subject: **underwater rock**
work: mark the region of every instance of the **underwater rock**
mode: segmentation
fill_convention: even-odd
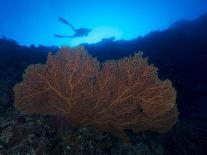
[[[176,125],[169,133],[161,134],[154,132],[148,131],[136,134],[131,131],[125,131],[129,137],[129,142],[125,143],[120,139],[106,132],[100,132],[91,128],[80,128],[74,129],[69,127],[60,129],[54,126],[51,118],[47,116],[34,115],[30,116],[13,112],[0,117],[0,154],[5,155],[14,155],[18,154],[25,155],[41,154],[50,155],[64,155],[77,154],[92,155],[90,154],[107,155],[154,155],[167,154],[165,155],[186,154],[204,154],[207,142],[206,131],[199,130],[192,126],[191,122],[178,121]]]
[[[153,154],[153,152],[148,145],[143,141],[135,144],[127,143],[129,144],[124,143],[118,138],[113,136],[109,133],[103,132],[99,132],[93,129],[87,128],[71,129],[59,130],[51,125],[51,120],[44,116],[30,116],[13,113],[14,114],[9,114],[5,117],[1,117],[0,128],[0,154],[49,154],[49,155],[56,154],[82,154],[86,155],[97,154],[113,154],[117,155],[124,154],[129,154],[133,155],[138,154]]]
[[[12,89],[13,85],[17,82],[8,78],[10,77],[6,77],[6,80],[5,78],[4,80],[5,77],[0,77],[0,112],[1,114],[7,111],[12,109],[13,105],[13,93]]]

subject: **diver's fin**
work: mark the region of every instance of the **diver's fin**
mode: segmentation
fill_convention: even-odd
[[[77,30],[71,25],[73,24],[70,24],[67,20],[62,17],[59,17],[59,21],[62,22],[62,23],[67,25],[71,27],[73,30],[74,31],[76,32]]]

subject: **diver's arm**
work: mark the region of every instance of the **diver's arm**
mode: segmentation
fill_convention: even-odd
[[[74,36],[70,36],[62,35],[56,35],[55,33],[54,37],[61,38],[74,38]]]

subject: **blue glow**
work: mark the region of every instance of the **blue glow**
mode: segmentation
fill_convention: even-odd
[[[9,38],[15,39],[22,44],[28,45],[32,44],[57,45],[76,45],[83,42],[92,43],[99,41],[103,38],[114,36],[118,39],[131,39],[140,35],[144,35],[153,30],[162,30],[168,27],[172,23],[181,19],[187,19],[191,20],[194,19],[200,15],[207,12],[207,0],[129,0],[102,0],[104,1],[96,0],[59,0],[0,0],[0,36],[5,35]],[[69,28],[58,21],[58,16],[62,16],[69,20],[76,28],[84,27],[91,28],[92,32],[88,37],[72,39],[59,39],[52,36],[55,34],[64,34],[72,35],[73,31]]]

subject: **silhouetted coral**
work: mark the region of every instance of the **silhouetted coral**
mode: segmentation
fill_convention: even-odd
[[[77,48],[62,48],[56,55],[49,54],[47,63],[32,65],[27,68],[23,77],[23,82],[16,85],[14,89],[15,93],[15,101],[16,107],[28,113],[40,113],[66,117],[75,127],[92,126],[105,131],[110,131],[117,134],[122,134],[124,129],[131,129],[136,132],[151,130],[161,132],[168,131],[176,122],[178,113],[176,106],[176,92],[169,80],[162,81],[158,79],[157,72],[157,68],[152,65],[148,65],[147,59],[142,58],[141,52],[130,57],[115,61],[108,61],[101,64],[95,59],[88,55],[84,48],[79,47]]]

